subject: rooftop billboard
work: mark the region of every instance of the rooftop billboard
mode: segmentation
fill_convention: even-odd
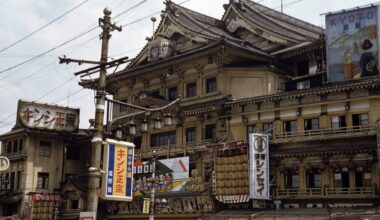
[[[378,23],[378,6],[372,6],[348,11],[344,11],[337,13],[333,13],[326,15],[326,32],[328,75],[328,81],[333,82],[356,79],[379,75],[378,69],[377,67],[379,62]]]

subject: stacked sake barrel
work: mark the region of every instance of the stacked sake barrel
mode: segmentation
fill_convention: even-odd
[[[221,157],[217,157],[216,162],[216,195],[241,195],[248,194],[249,192],[248,164],[248,160],[247,155],[238,155],[240,156]]]
[[[205,190],[205,186],[204,179],[202,178],[198,169],[193,169],[191,172],[191,177],[189,180],[189,184],[187,188],[187,191],[194,192],[204,192]]]

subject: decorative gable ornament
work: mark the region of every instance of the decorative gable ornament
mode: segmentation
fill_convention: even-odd
[[[168,58],[174,56],[176,52],[176,45],[175,41],[170,40],[166,38],[160,37],[158,37],[150,42],[148,46],[148,62],[154,62]]]

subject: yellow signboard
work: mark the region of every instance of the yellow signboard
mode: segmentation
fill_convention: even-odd
[[[128,201],[132,201],[133,181],[133,172],[134,150],[134,144],[132,143],[107,139],[107,144],[104,150],[104,160],[103,165],[106,172],[103,176],[102,187],[102,195],[103,199],[107,200]]]

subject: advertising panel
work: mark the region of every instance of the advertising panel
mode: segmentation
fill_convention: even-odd
[[[103,165],[105,172],[103,176],[102,183],[102,193],[101,195],[103,199],[107,200],[128,201],[132,201],[133,185],[133,172],[134,150],[134,144],[132,143],[107,139],[106,141],[107,143],[104,149]]]
[[[269,145],[268,134],[264,134],[250,133],[249,136],[249,194],[251,199],[266,200],[270,199],[269,178]]]
[[[371,6],[373,7],[361,8],[355,10],[345,11],[338,13],[326,14],[326,35],[327,53],[328,75],[328,81],[332,82],[355,79],[372,76],[376,76],[379,74],[378,69],[378,50],[379,46],[378,39],[378,17],[377,19],[378,10],[376,6]]]
[[[78,130],[79,124],[79,109],[75,109],[71,108],[45,104],[33,102],[20,101],[18,103],[17,125],[29,128],[33,128],[50,130],[63,131],[70,132]]]
[[[133,172],[135,181],[134,188],[135,195],[141,195],[142,192],[146,193],[150,193],[152,186],[153,181],[156,187],[156,192],[173,192],[184,191],[188,182],[189,176],[189,157],[178,157],[168,159],[156,160],[156,168],[155,166],[156,173],[154,181],[151,179],[153,166],[151,161],[143,161],[137,160],[134,164],[134,168]]]

